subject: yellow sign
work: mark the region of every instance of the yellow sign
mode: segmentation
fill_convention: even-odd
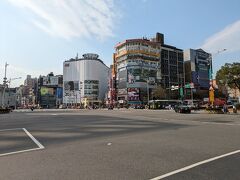
[[[209,91],[209,101],[212,105],[214,102],[214,91],[215,90],[211,89]]]
[[[41,87],[40,91],[41,95],[45,95],[48,94],[48,89],[49,88]]]

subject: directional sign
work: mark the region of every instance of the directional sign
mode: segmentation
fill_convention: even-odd
[[[176,86],[172,85],[171,88],[171,90],[178,90],[179,88],[179,86]]]
[[[190,83],[190,88],[194,88],[194,83]]]
[[[191,88],[190,84],[186,84],[185,87],[186,88]]]
[[[180,96],[183,97],[184,96],[183,89],[181,86],[180,91]]]

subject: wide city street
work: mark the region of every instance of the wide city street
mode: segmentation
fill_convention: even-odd
[[[197,111],[190,114],[180,114],[170,110],[145,110],[122,109],[118,110],[36,110],[32,112],[28,110],[19,111],[8,114],[0,114],[0,180],[48,180],[82,180],[131,180],[170,179],[179,180],[183,179],[196,180],[239,180],[240,176],[240,114],[208,114],[203,111]]]

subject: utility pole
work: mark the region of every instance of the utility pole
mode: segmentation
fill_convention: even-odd
[[[147,101],[148,109],[149,107],[149,78],[147,81],[147,99],[148,97]]]
[[[3,82],[3,86],[2,101],[2,108],[6,107],[5,106],[5,91],[7,84],[7,76],[6,78],[7,72],[7,67],[9,64],[8,65],[6,61],[5,66],[5,70]]]
[[[212,106],[214,105],[214,94],[213,79],[213,67],[212,63],[213,59],[212,57],[223,52],[227,50],[228,49],[221,49],[223,50],[219,50],[215,53],[212,55],[211,53],[207,59],[209,60],[209,67],[210,65],[209,70],[209,80],[210,82],[209,81],[210,86],[209,91],[209,101]]]

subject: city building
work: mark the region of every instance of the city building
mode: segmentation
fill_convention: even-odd
[[[40,107],[45,108],[57,108],[62,104],[63,92],[63,75],[55,75],[51,72],[46,76],[40,76],[38,80],[38,103]]]
[[[179,88],[183,87],[184,85],[185,80],[184,71],[184,67],[183,50],[181,49],[176,48],[176,47],[164,44],[164,40],[162,45],[161,43],[161,61],[160,59],[161,65],[162,82],[162,86],[165,90],[166,88],[167,98],[170,99],[178,99],[179,97]],[[177,87],[179,87],[174,90],[172,90],[172,86]]]
[[[116,95],[116,76],[115,67],[114,65],[110,65],[110,69],[108,82],[108,91],[106,104],[109,106],[116,106],[117,103],[116,98],[117,100]]]
[[[99,55],[90,53],[86,53],[88,54],[83,54],[82,58],[78,58],[78,57],[67,60],[63,63],[63,81],[64,85],[63,92],[63,103],[67,106],[85,106],[83,107],[89,106],[100,105],[104,101],[106,94],[108,90],[108,84],[109,66],[108,68],[100,58],[99,60]]]
[[[152,92],[156,87],[161,85],[163,88],[168,89],[168,94],[167,98],[178,98],[178,94],[171,92],[170,87],[178,85],[183,84],[184,80],[183,69],[183,51],[173,46],[166,45],[164,42],[164,35],[160,33],[157,33],[155,38],[149,39],[145,38],[139,39],[129,39],[117,44],[115,47],[116,51],[113,57],[114,59],[113,66],[115,70],[116,84],[116,99],[118,103],[122,104],[135,105],[146,104],[152,97]]]
[[[201,49],[188,49],[184,51],[184,55],[185,75],[185,83],[193,83],[194,87],[193,92],[195,97],[200,99],[209,97],[210,80],[212,71],[211,66],[212,68],[212,61],[211,54],[208,53]]]
[[[22,108],[30,106],[35,106],[37,102],[38,79],[36,78],[32,78],[31,75],[27,75],[26,79],[24,81],[24,85],[17,89],[17,97],[19,104],[18,102],[18,106],[22,107]]]
[[[14,109],[16,108],[16,88],[10,88],[7,86],[6,86],[4,91],[4,86],[0,84],[0,107],[8,107]]]

